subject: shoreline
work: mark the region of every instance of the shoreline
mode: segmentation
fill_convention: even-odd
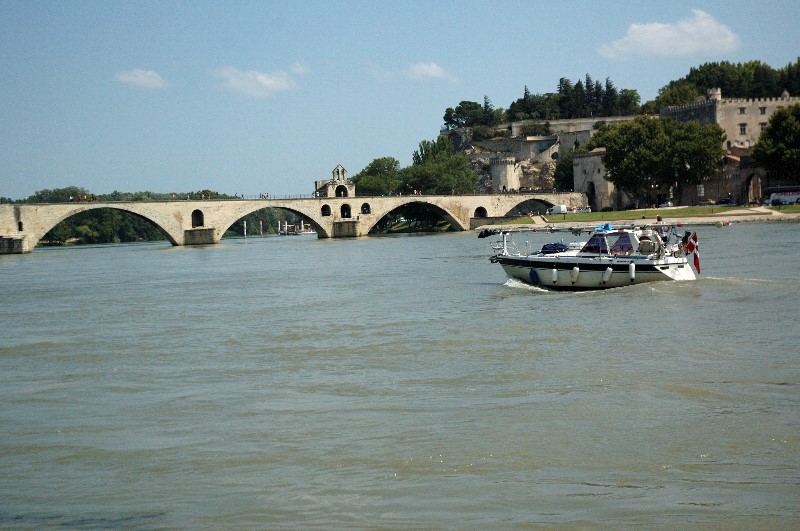
[[[726,225],[737,223],[749,223],[800,222],[800,213],[795,212],[785,213],[760,206],[755,207],[744,207],[719,213],[712,213],[700,216],[670,217],[667,212],[659,212],[666,223],[679,226],[686,225],[711,225],[721,222]],[[648,224],[655,223],[655,216],[651,214],[634,216],[638,211],[630,211],[632,216],[613,220],[603,220],[579,222],[573,221],[549,221],[545,216],[538,216],[535,224],[519,224],[485,225],[475,228],[475,231],[500,228],[525,229],[567,228],[575,226],[598,225],[605,223],[609,223],[613,225],[638,224]]]

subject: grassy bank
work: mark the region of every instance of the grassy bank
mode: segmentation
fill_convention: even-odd
[[[668,222],[673,219],[677,219],[728,216],[733,219],[740,216],[767,215],[762,212],[756,211],[752,207],[730,206],[696,206],[692,207],[677,207],[620,211],[583,213],[557,214],[543,217],[550,223],[593,223],[626,220],[650,220],[654,221],[659,214]],[[800,205],[788,205],[777,207],[768,207],[768,209],[783,213],[800,213]],[[507,220],[504,224],[518,225],[536,223],[537,221],[526,216]]]

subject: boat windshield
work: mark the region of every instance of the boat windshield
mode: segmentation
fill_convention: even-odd
[[[594,233],[580,251],[581,253],[604,254],[608,254],[609,250],[605,233]]]
[[[629,233],[625,232],[618,233],[618,237],[611,247],[611,253],[617,255],[621,254],[624,255],[628,255],[633,252],[634,246]]]

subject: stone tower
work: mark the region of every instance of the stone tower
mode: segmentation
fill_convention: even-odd
[[[519,190],[520,186],[520,165],[517,164],[514,157],[492,157],[490,160],[492,180],[492,187],[494,191],[499,193]]]

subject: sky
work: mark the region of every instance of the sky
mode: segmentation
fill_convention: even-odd
[[[0,196],[20,200],[40,190],[79,186],[94,194],[146,191],[165,193],[207,190],[253,197],[263,193],[281,197],[312,194],[315,180],[328,179],[338,163],[353,177],[377,157],[392,157],[407,167],[420,142],[437,138],[445,110],[465,100],[482,103],[486,95],[496,108],[506,108],[527,89],[533,94],[556,92],[559,78],[611,80],[618,89],[637,89],[643,103],[656,97],[661,88],[705,62],[758,60],[779,69],[800,58],[800,4],[795,0],[657,1],[593,1],[547,2],[535,0],[452,1],[298,0],[269,1],[87,0],[1,0],[0,9]]]

